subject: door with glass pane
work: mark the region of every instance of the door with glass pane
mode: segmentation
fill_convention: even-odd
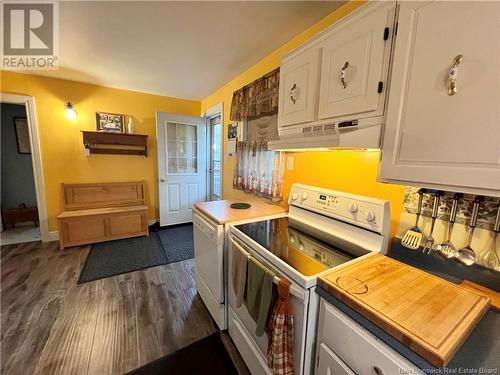
[[[160,226],[192,222],[192,206],[199,201],[205,201],[207,196],[206,185],[206,128],[204,119],[196,117],[157,112],[158,163]]]
[[[209,185],[210,193],[209,191],[210,200],[221,200],[221,180],[222,146],[222,129],[221,116],[219,115],[209,119],[210,149],[209,155],[210,159],[209,164]]]

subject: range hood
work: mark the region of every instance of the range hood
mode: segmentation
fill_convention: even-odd
[[[342,149],[376,149],[380,148],[380,139],[382,127],[382,123],[360,123],[356,120],[345,122],[320,124],[297,127],[288,129],[280,128],[280,136],[277,140],[269,140],[268,145],[269,150],[294,152],[298,152],[310,150],[315,151],[326,151]]]

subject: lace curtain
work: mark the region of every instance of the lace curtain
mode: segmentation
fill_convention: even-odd
[[[268,151],[266,142],[252,141],[254,142],[238,142],[236,155],[237,159],[237,164],[234,171],[233,187],[267,197],[273,200],[282,200],[282,192],[284,165],[284,153],[280,152]]]
[[[277,110],[278,106],[279,84],[279,67],[262,77],[234,92],[231,105],[230,118],[231,121],[242,121],[248,117],[264,115]]]

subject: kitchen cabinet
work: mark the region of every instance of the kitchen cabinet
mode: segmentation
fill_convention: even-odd
[[[500,39],[500,2],[452,2],[428,1],[424,2],[403,2],[399,5],[398,26],[393,57],[392,73],[379,176],[381,181],[481,194],[500,196]]]
[[[312,121],[316,118],[316,108],[317,92],[320,51],[318,48],[306,49],[303,53],[289,59],[283,63],[280,69],[280,86],[278,120],[280,126],[285,126]]]
[[[394,2],[382,2],[373,7],[365,9],[355,16],[341,23],[333,29],[331,35],[321,44],[323,53],[321,73],[318,115],[318,119],[324,119],[342,117],[353,115],[357,118],[374,116],[383,114],[385,94],[384,87],[387,81],[391,41],[396,7]]]
[[[309,133],[319,134],[324,131],[338,130],[344,127],[355,127],[378,126],[375,147],[379,147],[380,130],[383,118],[389,62],[394,29],[396,2],[371,2],[364,5],[348,16],[333,25],[283,58],[280,73],[280,99],[278,113],[279,136]]]
[[[315,375],[376,374],[420,374],[419,370],[412,364],[330,303],[321,297],[317,339],[317,358]]]

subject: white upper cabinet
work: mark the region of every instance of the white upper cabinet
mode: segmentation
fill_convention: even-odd
[[[284,61],[280,69],[280,87],[278,117],[279,125],[284,126],[313,121],[316,117],[316,111],[317,91],[320,51],[317,47],[307,50],[300,54]]]
[[[337,118],[353,115],[359,118],[379,115],[383,114],[385,94],[385,87],[387,80],[391,42],[396,7],[394,2],[376,2],[362,9],[359,13],[334,27],[331,34],[322,44],[323,50],[318,115],[319,119]]]
[[[457,2],[436,1],[432,2],[401,2],[399,11],[398,26],[394,52],[391,82],[383,144],[380,179],[384,181],[433,187],[489,195],[500,195],[500,2]]]

